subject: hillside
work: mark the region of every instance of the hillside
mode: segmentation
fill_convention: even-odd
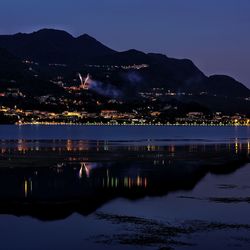
[[[250,97],[250,90],[241,83],[228,76],[221,75],[207,76],[189,59],[180,59],[170,58],[165,55],[153,53],[146,53],[132,49],[127,51],[118,52],[107,47],[100,42],[86,34],[75,37],[64,31],[48,29],[44,29],[30,34],[0,35],[0,89],[11,87],[17,87],[31,95],[53,94],[57,95],[65,91],[58,86],[53,84],[51,80],[55,79],[59,76],[67,83],[75,82],[79,84],[77,77],[78,72],[84,75],[90,73],[93,78],[107,86],[113,86],[120,91],[124,93],[123,97],[128,97],[137,96],[138,92],[149,91],[155,88],[161,88],[165,91],[171,91],[177,93],[176,99],[184,102],[189,101],[194,101],[205,106],[207,108],[214,109],[214,103],[217,103],[225,110],[230,111],[229,104],[233,102],[238,104],[233,107],[233,111],[242,110],[245,112],[250,112],[250,108],[246,107],[246,102],[244,99]],[[178,97],[179,93],[189,95],[188,98],[184,96]],[[202,94],[206,94],[204,98],[196,97]],[[22,62],[26,59],[31,65]],[[51,65],[57,65],[53,68]],[[215,102],[213,98],[217,98]]]

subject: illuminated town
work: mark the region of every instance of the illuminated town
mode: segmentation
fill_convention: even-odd
[[[58,125],[62,124],[77,125],[163,125],[176,126],[180,125],[191,126],[250,126],[250,90],[229,76],[215,76],[207,77],[189,60],[172,59],[160,54],[147,54],[134,50],[124,52],[117,52],[116,56],[90,60],[84,61],[82,57],[77,62],[64,59],[56,61],[53,57],[44,61],[40,58],[36,60],[29,56],[20,59],[11,59],[7,52],[2,52],[4,56],[0,64],[4,70],[0,79],[0,124],[15,124],[19,125],[34,124]],[[34,34],[39,36],[44,33],[57,31],[41,30]],[[99,42],[91,38],[92,46],[100,46]],[[72,37],[73,41],[77,42],[77,38]]]
[[[250,249],[250,80],[249,75],[250,45],[250,1],[201,1],[161,0],[157,1],[133,0],[36,1],[2,0],[0,6],[0,229],[0,250],[58,250],[181,250],[188,249],[207,250]]]
[[[0,93],[0,108],[1,122],[21,125],[30,124],[40,124],[55,125],[66,124],[79,125],[83,124],[88,125],[188,125],[213,126],[217,125],[222,126],[226,125],[249,126],[250,120],[247,115],[238,113],[230,114],[225,114],[221,111],[215,112],[205,112],[189,109],[191,110],[181,111],[179,106],[172,101],[171,104],[171,98],[191,97],[196,96],[201,97],[210,95],[206,92],[194,93],[180,92],[176,92],[172,90],[163,88],[150,88],[146,91],[139,91],[137,94],[138,102],[135,98],[131,101],[122,96],[118,89],[108,86],[104,83],[93,80],[93,76],[89,73],[85,74],[77,73],[69,84],[60,74],[49,81],[63,90],[63,95],[54,95],[30,96],[23,92],[18,88],[8,88],[4,91]],[[127,72],[131,70],[136,71],[150,67],[146,64],[137,65],[85,65],[85,69],[94,68],[98,70],[104,68],[106,72],[120,70]],[[36,62],[26,60],[22,63],[27,66],[31,72],[34,66],[39,66]],[[67,65],[55,64],[50,64],[49,67],[56,68],[68,67]],[[250,99],[245,98],[244,102],[249,102]]]

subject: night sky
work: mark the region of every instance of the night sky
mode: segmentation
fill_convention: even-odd
[[[250,88],[250,75],[249,71],[250,65],[250,0],[211,0],[207,1],[195,0],[0,0],[0,34],[11,34],[19,32],[29,32],[43,28],[55,28],[64,29],[72,34],[77,36],[83,33],[87,33],[112,48],[120,51],[133,48],[147,52],[160,52],[176,58],[189,58],[208,75],[217,73],[230,75],[241,81]]]

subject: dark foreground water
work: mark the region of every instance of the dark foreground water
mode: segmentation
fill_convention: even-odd
[[[0,132],[0,249],[156,249],[250,249],[250,143],[249,128],[237,127],[221,127],[114,127],[114,134],[111,127],[26,127],[2,126]]]

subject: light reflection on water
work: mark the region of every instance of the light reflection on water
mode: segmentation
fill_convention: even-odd
[[[0,140],[0,213],[4,219],[6,214],[21,216],[27,222],[27,216],[44,221],[53,221],[59,225],[62,221],[73,227],[72,231],[58,227],[59,233],[66,232],[72,245],[75,240],[74,227],[80,228],[79,221],[83,223],[85,228],[83,231],[88,235],[88,229],[95,226],[95,231],[104,226],[98,221],[92,218],[96,211],[107,211],[111,213],[126,213],[132,216],[138,216],[152,218],[159,216],[176,219],[175,217],[180,219],[192,217],[199,219],[200,217],[211,218],[211,217],[228,219],[229,211],[239,216],[239,221],[243,222],[247,208],[241,204],[235,205],[212,203],[208,200],[211,195],[219,195],[241,197],[249,191],[240,187],[244,174],[247,179],[247,169],[243,167],[249,162],[250,146],[250,140],[244,141],[236,139],[229,143],[185,143],[181,145],[170,142],[164,144],[153,141],[149,141],[142,145],[113,141],[61,140],[27,140],[21,139],[16,141]],[[218,183],[222,187],[239,186],[233,189],[218,189]],[[89,249],[102,249],[103,245],[94,247],[87,244]],[[243,176],[237,177],[238,171],[245,171]],[[35,228],[41,225],[37,221],[31,226]],[[16,221],[15,228],[21,227],[20,221]],[[48,228],[44,229],[43,234],[52,224],[46,224]],[[232,176],[236,176],[234,183]],[[232,178],[227,180],[228,175]]]
[[[145,146],[133,145],[135,146],[114,142],[103,141],[61,140],[45,141],[29,140],[7,141],[2,140],[0,144],[1,159],[0,164],[1,178],[0,200],[4,197],[3,201],[9,202],[14,200],[27,201],[46,202],[56,200],[63,202],[73,199],[89,199],[90,194],[94,197],[107,197],[107,202],[112,197],[140,198],[149,195],[161,195],[173,191],[191,189],[208,173],[214,171],[214,164],[222,174],[233,171],[248,161],[250,142],[242,143],[237,140],[231,144],[202,144],[176,145],[172,144],[164,146],[150,144]],[[99,206],[93,203],[92,212]],[[6,187],[9,192],[9,197],[6,193]],[[228,169],[223,167],[228,164]]]
[[[138,142],[135,142],[135,145],[130,145],[124,142],[104,141],[70,140],[72,139],[64,140],[55,140],[51,141],[45,140],[28,140],[20,139],[17,141],[0,140],[0,153],[3,154],[7,152],[14,152],[18,151],[24,154],[28,152],[37,151],[45,151],[62,152],[66,151],[71,152],[77,152],[93,150],[94,151],[110,151],[120,149],[130,151],[144,151],[153,152],[160,151],[164,149],[170,153],[174,156],[176,146],[181,146],[178,144],[164,143],[168,145],[157,145],[160,141],[150,141],[150,143],[146,145],[137,145]],[[189,142],[184,142],[181,144],[187,146],[189,152],[196,152],[198,148],[201,150],[205,151],[207,146],[211,147],[212,144],[216,152],[220,150],[221,145],[227,145],[229,151],[234,147],[235,153],[242,149],[242,144],[247,144],[248,154],[250,150],[250,139],[246,140],[246,142],[242,142],[236,138],[234,143],[214,143],[216,144],[206,142],[197,144],[194,141],[193,143]]]

